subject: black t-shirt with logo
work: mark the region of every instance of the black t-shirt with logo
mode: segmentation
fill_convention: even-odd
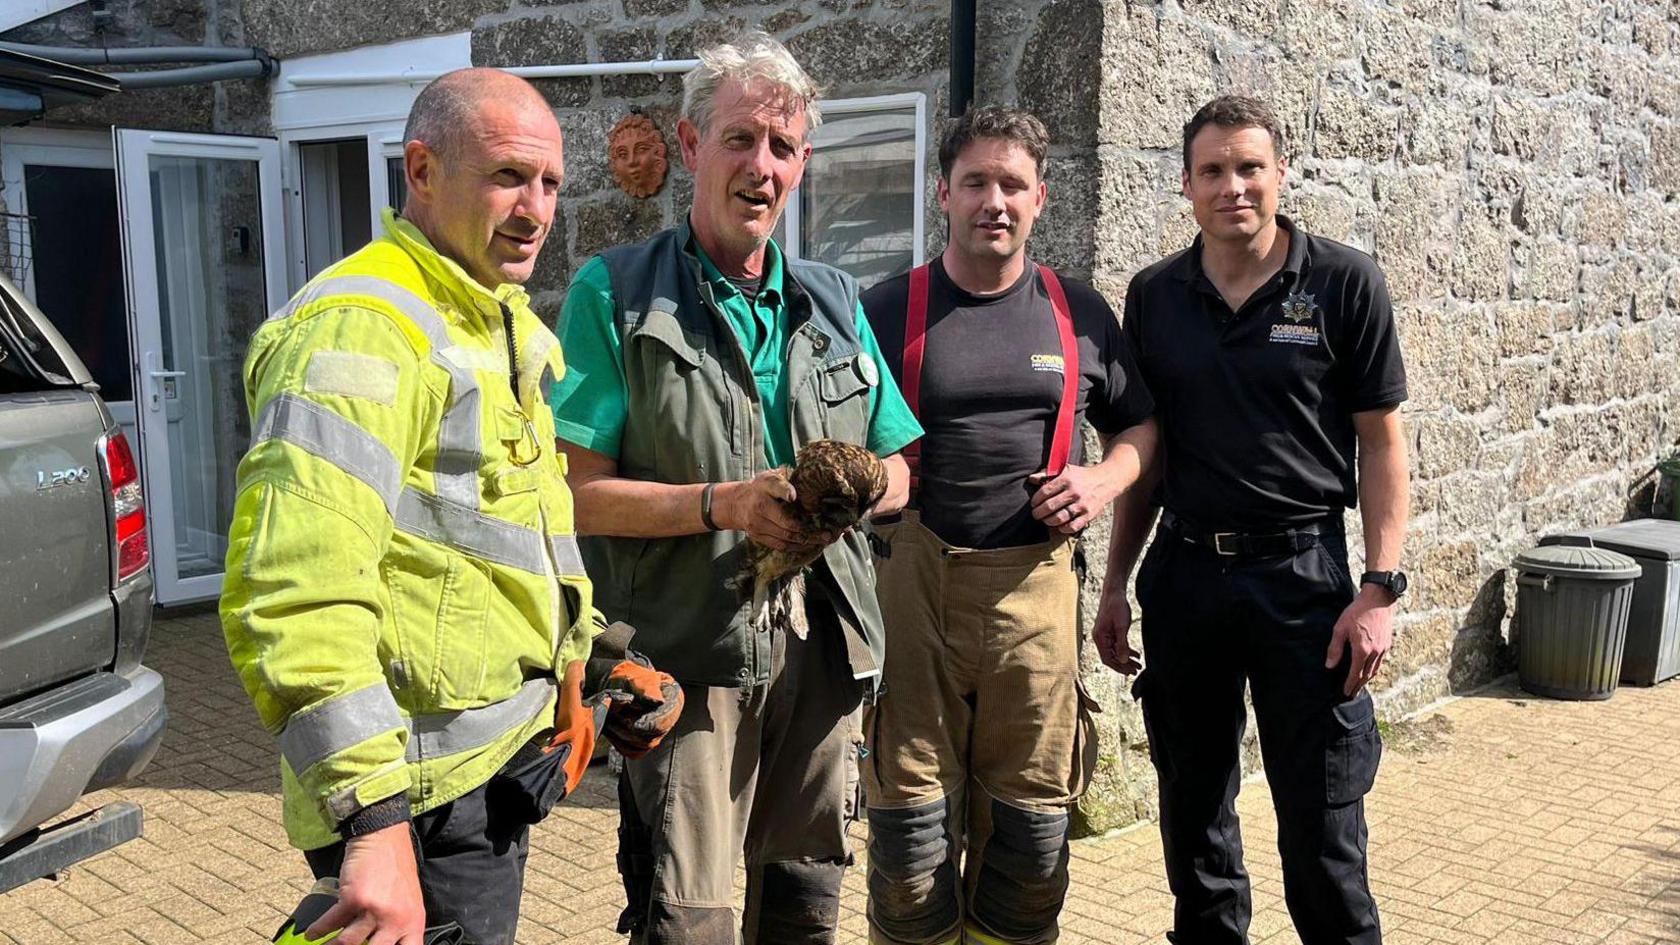
[[[927,320],[918,413],[923,429],[919,489],[915,502],[925,525],[951,545],[987,549],[1034,544],[1048,539],[1047,528],[1032,517],[1030,498],[1037,487],[1027,479],[1046,468],[1064,381],[1062,347],[1054,313],[1036,266],[1029,261],[1021,279],[999,295],[975,296],[955,286],[937,259],[930,266]],[[1148,418],[1154,405],[1136,370],[1112,308],[1092,287],[1059,273],[1075,330],[1080,378],[1076,408],[1102,435],[1113,435]],[[908,274],[881,283],[862,295],[863,308],[895,378],[901,378],[909,280]],[[1076,425],[1070,463],[1085,461]]]
[[[1155,401],[1162,430],[1164,506],[1202,530],[1257,531],[1321,519],[1356,505],[1356,437],[1351,414],[1396,405],[1407,399],[1406,378],[1385,279],[1370,257],[1342,244],[1301,232],[1280,215],[1277,221],[1291,236],[1287,260],[1280,272],[1233,313],[1201,268],[1202,240],[1138,273],[1130,283],[1125,306],[1125,337]]]

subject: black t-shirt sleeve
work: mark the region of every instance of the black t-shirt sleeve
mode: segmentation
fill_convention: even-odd
[[[1374,264],[1367,267],[1356,285],[1350,287],[1354,296],[1348,310],[1351,317],[1345,327],[1346,341],[1339,356],[1345,360],[1349,410],[1357,412],[1394,406],[1407,399],[1407,380],[1396,327],[1392,303],[1384,277]]]
[[[1121,330],[1119,321],[1106,299],[1092,287],[1070,279],[1064,279],[1069,297],[1069,304],[1078,314],[1077,321],[1088,330],[1097,350],[1100,369],[1087,403],[1086,418],[1097,431],[1106,436],[1114,435],[1147,419],[1154,412],[1154,403]]]
[[[860,304],[880,347],[883,358],[890,370],[894,381],[901,381],[902,377],[905,324],[909,290],[907,274],[876,284],[860,296]]]
[[[1110,316],[1108,349],[1111,353],[1107,359],[1110,389],[1118,392],[1118,397],[1111,397],[1112,415],[1117,421],[1112,430],[1104,430],[1105,433],[1119,433],[1148,419],[1155,411],[1155,402],[1139,368],[1132,347],[1119,323]]]

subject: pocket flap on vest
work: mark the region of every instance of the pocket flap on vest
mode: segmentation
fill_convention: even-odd
[[[706,357],[703,343],[696,345],[673,313],[656,309],[648,312],[630,335],[632,340],[643,338],[655,340],[671,350],[678,359],[694,367],[700,366]]]
[[[878,372],[867,354],[859,354],[849,358],[830,362],[823,365],[819,383],[819,390],[824,400],[830,403],[837,403],[868,389],[878,384]]]

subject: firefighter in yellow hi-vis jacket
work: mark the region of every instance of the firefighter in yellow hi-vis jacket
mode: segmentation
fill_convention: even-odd
[[[552,223],[562,175],[562,136],[552,112],[528,82],[494,70],[474,69],[444,75],[419,94],[405,129],[406,206],[372,243],[322,272],[254,334],[244,371],[253,445],[241,464],[220,613],[231,657],[267,728],[279,737],[286,831],[318,877],[338,877],[339,901],[308,930],[311,937],[337,929],[340,944],[419,945],[426,926],[454,922],[478,945],[513,943],[529,827],[582,778],[604,713],[614,714],[607,734],[631,756],[656,744],[680,712],[680,688],[641,661],[588,658],[601,623],[575,542],[572,504],[544,392],[565,371],[557,339],[530,309],[523,289]]]

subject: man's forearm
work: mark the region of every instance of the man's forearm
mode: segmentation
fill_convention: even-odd
[[[1364,424],[1359,436],[1359,501],[1364,532],[1366,570],[1393,571],[1399,566],[1408,516],[1409,498],[1408,453],[1398,415]]]
[[[1158,453],[1159,426],[1153,418],[1122,432],[1110,445],[1109,456],[1134,469],[1114,503],[1114,516],[1104,593],[1110,588],[1123,591],[1140,554],[1145,540],[1156,518],[1156,510],[1150,503],[1160,476]]]
[[[910,475],[907,463],[902,454],[895,453],[882,460],[888,476],[888,487],[881,500],[876,504],[871,513],[872,517],[891,515],[902,510],[908,502]]]
[[[580,535],[653,538],[674,537],[701,533],[708,530],[701,517],[702,493],[706,484],[670,484],[599,475],[583,483],[574,483],[576,528]],[[714,509],[728,489],[740,487],[743,483],[720,483],[713,490]]]
[[[1117,590],[1123,592],[1140,555],[1146,538],[1156,519],[1158,511],[1151,503],[1152,494],[1158,477],[1149,469],[1114,502],[1114,517],[1109,549],[1108,565],[1104,585],[1104,594]]]
[[[1157,426],[1152,419],[1132,426],[1107,440],[1103,459],[1098,465],[1117,496],[1134,486],[1153,462],[1158,438]]]

